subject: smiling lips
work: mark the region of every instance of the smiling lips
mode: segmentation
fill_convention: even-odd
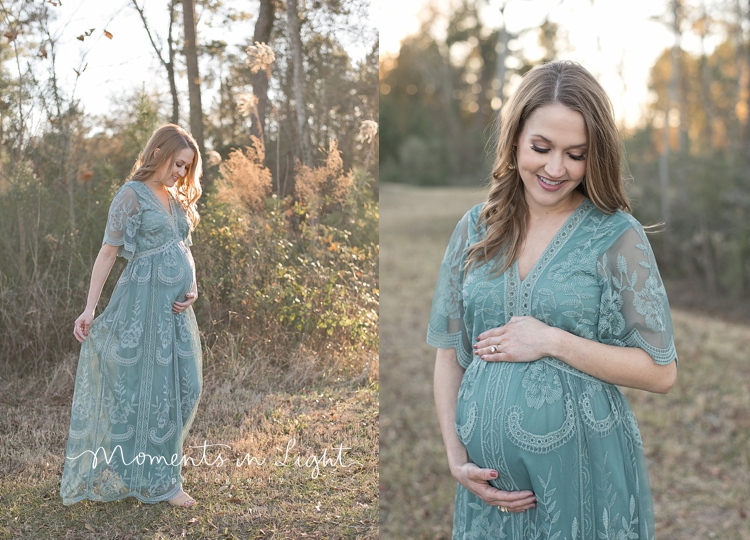
[[[545,190],[552,191],[556,190],[566,182],[566,180],[556,181],[552,181],[537,174],[536,176],[540,184]]]

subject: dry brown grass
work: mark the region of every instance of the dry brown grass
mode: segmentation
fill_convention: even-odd
[[[438,268],[451,233],[461,215],[484,196],[483,192],[457,188],[427,189],[388,185],[381,186],[381,283],[380,338],[383,390],[380,484],[381,538],[450,538],[455,484],[449,473],[432,399],[432,374],[435,350],[424,343],[431,298]],[[750,326],[728,323],[693,312],[674,310],[673,314],[680,365],[677,384],[667,396],[629,390],[625,392],[639,420],[646,451],[655,506],[657,538],[674,540],[713,538],[730,540],[750,538],[750,350]]]
[[[255,351],[248,359],[224,353],[220,359],[216,350],[205,358],[204,391],[196,420],[186,443],[185,452],[200,465],[184,467],[185,488],[200,504],[190,509],[175,509],[166,504],[146,505],[131,499],[105,504],[86,501],[65,508],[58,494],[68,427],[76,358],[71,356],[46,376],[0,382],[0,538],[24,539],[309,538],[377,538],[378,390],[376,353],[320,358],[302,348],[290,352],[291,363]],[[203,444],[231,446],[207,448],[206,459],[212,466],[200,462]],[[281,464],[290,443],[286,466]],[[248,460],[237,467],[237,458]],[[329,461],[322,464],[324,450]],[[314,455],[320,464],[316,472]]]

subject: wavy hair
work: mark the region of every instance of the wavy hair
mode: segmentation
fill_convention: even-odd
[[[129,180],[142,181],[147,180],[163,167],[165,163],[172,161],[177,153],[183,149],[192,149],[194,156],[185,176],[180,178],[172,188],[168,188],[174,199],[178,201],[187,213],[192,229],[196,226],[199,220],[196,203],[202,193],[200,178],[202,174],[202,161],[198,146],[193,136],[177,125],[167,124],[160,127],[154,132],[133,166]]]
[[[630,202],[625,191],[622,167],[622,141],[615,122],[612,105],[603,88],[589,72],[579,64],[571,61],[557,61],[535,67],[526,74],[518,88],[502,110],[497,131],[496,154],[492,170],[490,191],[479,217],[477,227],[485,226],[485,238],[470,247],[467,256],[467,265],[486,263],[501,253],[503,257],[493,266],[503,273],[518,256],[521,244],[527,232],[528,206],[525,199],[523,183],[517,167],[515,147],[527,119],[537,108],[558,103],[582,115],[585,123],[588,143],[585,177],[577,188],[605,214],[612,214],[618,209],[631,212]]]

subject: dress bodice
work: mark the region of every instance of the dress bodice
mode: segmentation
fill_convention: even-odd
[[[103,242],[120,247],[118,254],[130,260],[136,253],[141,255],[162,248],[170,243],[182,241],[188,248],[191,244],[190,227],[187,214],[183,207],[170,196],[169,200],[170,212],[163,204],[152,190],[141,181],[129,181],[120,188],[114,198],[111,206]]]
[[[517,260],[500,275],[496,260],[466,268],[465,264],[468,247],[481,239],[485,231],[476,225],[482,205],[473,207],[457,225],[446,252],[435,293],[427,339],[436,346],[456,347],[459,361],[466,368],[473,360],[471,343],[485,330],[503,325],[514,316],[533,316],[551,326],[563,329],[581,337],[615,345],[644,347],[657,363],[669,363],[676,357],[671,330],[672,326],[667,299],[652,250],[641,225],[630,215],[620,211],[607,215],[598,210],[588,198],[570,216],[554,237],[524,280],[520,280]]]

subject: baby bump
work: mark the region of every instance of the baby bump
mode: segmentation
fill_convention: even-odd
[[[509,490],[532,489],[532,478],[550,469],[550,454],[558,455],[576,434],[576,403],[558,370],[540,361],[528,363],[488,363],[475,361],[467,370],[462,381],[457,407],[456,428],[460,439],[467,449],[470,459],[480,467],[497,469],[500,474],[496,487]]]
[[[163,256],[155,261],[154,267],[156,274],[156,279],[161,289],[166,291],[174,296],[175,300],[184,300],[185,294],[193,289],[195,275],[194,262],[190,251],[182,241],[174,244],[164,252]]]

